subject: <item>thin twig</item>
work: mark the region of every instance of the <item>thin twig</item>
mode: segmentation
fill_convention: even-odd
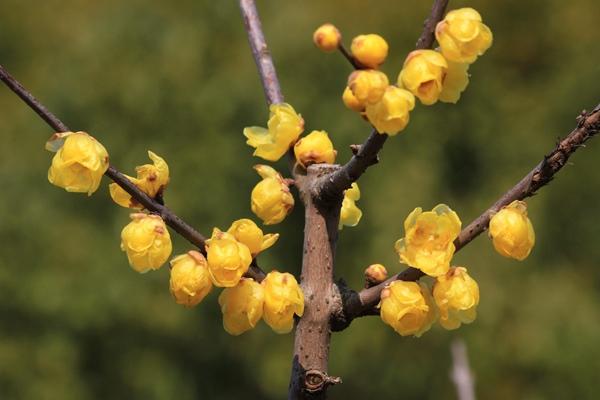
[[[429,17],[425,22],[423,31],[420,37],[416,43],[416,49],[424,49],[431,48],[434,42],[435,38],[435,29],[437,25],[442,19],[448,4],[449,0],[438,0],[433,3],[431,12]]]
[[[467,349],[464,340],[460,339],[455,339],[451,344],[452,366],[450,376],[456,388],[458,400],[475,400],[474,379],[469,364]]]
[[[340,52],[355,69],[361,69],[365,68],[364,66],[359,63],[340,41],[339,46],[338,44],[338,49]]]

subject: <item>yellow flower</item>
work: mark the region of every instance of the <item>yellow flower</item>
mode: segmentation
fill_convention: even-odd
[[[206,241],[206,247],[208,266],[211,278],[214,285],[220,287],[232,287],[236,285],[247,271],[252,261],[252,257],[250,251],[246,245],[236,240],[232,234],[226,232],[222,232],[218,229],[214,228],[211,238]]]
[[[365,105],[364,103],[359,101],[354,95],[351,90],[347,85],[342,95],[342,99],[345,106],[350,109],[357,112],[361,112],[365,110]]]
[[[351,73],[348,79],[348,86],[358,102],[362,104],[373,104],[379,101],[382,97],[386,89],[389,85],[389,81],[387,77],[383,72],[374,70],[359,70]]]
[[[394,281],[381,292],[380,312],[381,320],[393,328],[396,332],[402,336],[406,336],[413,335],[419,338],[424,332],[428,331],[437,318],[437,311],[429,290],[425,284],[412,282],[398,281]]]
[[[366,115],[369,121],[379,133],[385,133],[389,135],[395,135],[404,129],[409,121],[409,112],[414,109],[415,103],[414,97],[409,91],[399,88],[389,85],[380,101],[371,105],[367,105],[366,110]]]
[[[61,187],[70,192],[86,193],[90,195],[98,189],[102,177],[109,165],[109,157],[105,148],[94,138],[85,132],[71,132],[55,133],[46,144],[46,149],[55,152],[51,166],[48,171],[48,179],[51,184]]]
[[[376,68],[384,62],[388,53],[388,44],[382,37],[376,34],[368,34],[364,35],[360,35],[354,38],[351,44],[351,51],[354,58],[361,64],[369,68]]]
[[[232,335],[237,336],[255,327],[263,314],[264,294],[264,289],[260,284],[249,278],[242,278],[236,286],[224,289],[220,295],[218,300],[223,316],[223,325],[225,330]]]
[[[175,299],[176,303],[189,307],[194,306],[201,302],[204,298],[212,289],[212,284],[206,258],[199,252],[194,250],[173,258],[170,262],[171,267],[170,276],[170,291]]]
[[[326,131],[313,131],[305,137],[301,138],[294,146],[294,151],[297,161],[305,168],[316,163],[323,163],[334,164],[337,153],[334,149]]]
[[[444,204],[439,204],[431,211],[425,212],[419,207],[409,214],[404,223],[405,237],[396,242],[395,249],[399,256],[401,262],[419,269],[428,275],[436,277],[446,273],[455,250],[453,242],[460,232],[461,222],[457,214]]]
[[[153,161],[153,165],[147,164],[136,166],[137,178],[135,178],[125,175],[129,180],[150,197],[154,198],[157,194],[162,192],[169,182],[169,168],[165,160],[151,151],[148,151],[148,157]],[[109,185],[110,194],[113,200],[122,207],[133,208],[144,208],[115,182]]]
[[[233,222],[227,232],[228,233],[234,236],[237,241],[247,246],[252,256],[255,256],[262,251],[272,246],[279,239],[279,234],[268,234],[264,235],[261,229],[250,219],[240,219]]]
[[[298,139],[304,128],[304,121],[300,115],[295,112],[291,105],[284,103],[279,104],[272,104],[270,107],[270,117],[268,121],[268,128],[258,127],[248,127],[244,129],[243,133],[247,140],[247,144],[255,148],[254,155],[269,161],[276,161],[280,159]]]
[[[453,267],[444,275],[438,277],[433,289],[433,296],[440,313],[440,323],[445,329],[450,330],[457,329],[463,323],[468,324],[475,320],[476,316],[476,310],[479,303],[479,288],[476,282],[467,273],[466,268],[460,267]]]
[[[263,179],[253,189],[251,195],[251,208],[254,214],[262,220],[265,225],[270,225],[279,223],[292,211],[294,204],[294,199],[286,182],[276,170],[269,166],[265,165],[256,165],[254,168]]]
[[[359,222],[362,216],[362,211],[356,206],[355,201],[359,200],[360,196],[360,191],[358,186],[355,182],[351,184],[351,188],[346,190],[344,193],[344,197],[341,208],[340,212],[339,229],[341,230],[345,224],[345,226],[356,226]]]
[[[275,271],[271,271],[262,282],[265,296],[263,314],[263,318],[268,325],[277,333],[287,333],[292,330],[294,321],[293,316],[295,315],[302,316],[304,311],[304,297],[301,289],[293,275],[286,273],[282,273]]]
[[[313,41],[316,46],[321,50],[325,52],[331,52],[335,51],[338,47],[341,40],[341,35],[338,29],[331,23],[327,23],[322,25],[316,29],[313,35]]]
[[[491,218],[489,226],[489,234],[492,238],[494,246],[497,252],[504,256],[520,260],[524,260],[530,253],[535,243],[535,233],[532,224],[527,215],[527,206],[525,202],[516,200],[502,209]]]
[[[130,266],[138,272],[142,273],[160,268],[168,259],[172,250],[172,244],[168,230],[164,222],[160,216],[156,215],[140,213],[135,213],[130,215],[132,221],[121,231],[121,250],[126,252]]]
[[[398,77],[398,85],[408,90],[417,97],[418,97],[423,104],[428,105],[436,103],[441,92],[443,79],[448,67],[447,62],[441,54],[432,50],[416,50],[408,54],[403,67]]]
[[[456,63],[452,62],[448,62],[448,69],[443,81],[443,87],[441,92],[439,95],[439,100],[448,103],[456,103],[460,98],[461,94],[466,88],[469,82],[469,76],[468,72],[469,64]]]
[[[438,23],[435,31],[435,35],[441,49],[442,54],[449,61],[460,63],[472,63],[490,47],[493,40],[493,36],[491,31],[482,21],[481,15],[475,10],[471,8],[462,8],[449,12],[442,21]]]
[[[381,264],[371,264],[365,271],[365,278],[367,282],[371,285],[375,285],[380,283],[386,280],[388,276],[387,269]]]

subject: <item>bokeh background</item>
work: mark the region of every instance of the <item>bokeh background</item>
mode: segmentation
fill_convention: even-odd
[[[168,291],[168,267],[142,276],[130,269],[119,247],[119,232],[128,221],[128,211],[111,204],[106,184],[92,197],[70,194],[48,184],[46,174],[52,155],[43,149],[51,130],[3,85],[0,92],[0,399],[193,399],[284,398],[287,389],[293,337],[276,335],[264,324],[238,338],[223,331],[216,290],[199,307],[189,310],[175,304]],[[234,218],[251,217],[248,194],[259,178],[250,167],[258,162],[241,135],[244,126],[265,124],[268,113],[235,1],[151,1],[3,0],[0,16],[0,62],[71,128],[90,131],[108,147],[113,164],[127,174],[145,161],[148,148],[168,159],[173,177],[165,199],[171,208],[207,235],[215,225],[225,229]],[[600,362],[600,171],[600,138],[578,151],[554,182],[528,202],[538,241],[531,256],[521,263],[497,256],[485,235],[459,253],[454,262],[468,267],[481,286],[481,302],[478,320],[451,333],[436,327],[419,339],[400,337],[377,318],[362,318],[332,340],[330,373],[343,377],[344,384],[331,390],[331,398],[454,399],[449,373],[451,362],[449,343],[456,337],[466,341],[480,399],[597,399]],[[597,0],[487,0],[451,1],[451,7],[471,6],[479,9],[496,36],[494,45],[471,69],[472,81],[458,105],[417,106],[405,132],[387,142],[380,164],[361,178],[363,219],[357,227],[344,229],[340,238],[336,273],[359,289],[365,265],[380,261],[392,272],[401,271],[392,243],[403,234],[402,221],[415,206],[430,208],[442,201],[452,206],[467,224],[531,169],[574,125],[578,113],[599,103],[600,52],[599,7]],[[327,129],[338,148],[340,163],[349,159],[348,144],[361,142],[371,130],[363,120],[344,108],[340,98],[350,67],[340,55],[319,53],[310,41],[313,29],[327,20],[338,25],[348,43],[355,34],[375,32],[386,36],[392,51],[383,69],[394,81],[405,56],[413,47],[430,8],[430,1],[306,1],[258,2],[286,99],[302,113],[309,129]],[[278,245],[259,258],[262,267],[298,272],[300,263],[304,213],[299,205],[289,219],[265,231],[282,233]],[[191,246],[173,233],[175,254],[187,251]]]

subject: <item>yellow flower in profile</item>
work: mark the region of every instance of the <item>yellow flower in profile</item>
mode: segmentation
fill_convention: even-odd
[[[247,144],[255,148],[254,155],[269,161],[276,161],[280,159],[298,139],[304,128],[304,121],[300,115],[296,113],[291,105],[284,103],[272,104],[270,107],[270,117],[268,121],[268,128],[258,127],[248,127],[244,129],[243,133],[247,140]]]
[[[410,52],[405,61],[403,68],[398,77],[398,85],[408,90],[420,100],[423,104],[428,105],[436,103],[442,90],[442,83],[448,67],[447,62],[441,54],[432,50],[417,50]]]
[[[440,313],[440,323],[445,329],[450,330],[457,329],[463,323],[468,324],[475,320],[476,316],[476,310],[479,303],[479,288],[477,283],[467,273],[467,269],[462,267],[452,267],[446,274],[438,277],[433,289],[433,296]]]
[[[373,104],[379,101],[382,97],[386,89],[389,85],[389,81],[387,77],[383,72],[375,70],[359,70],[351,73],[349,76],[347,85],[358,102],[362,104]]]
[[[170,261],[171,268],[170,275],[170,291],[175,299],[176,303],[189,307],[193,307],[202,301],[207,294],[212,290],[212,284],[206,258],[198,251],[192,250],[185,254],[177,256]]]
[[[340,213],[339,227],[340,231],[344,225],[352,227],[357,225],[362,217],[362,211],[356,206],[355,202],[360,199],[360,190],[357,183],[353,182],[351,187],[344,192],[344,197],[341,208]]]
[[[443,87],[441,92],[439,95],[439,100],[446,103],[456,103],[460,98],[461,94],[466,88],[469,82],[469,76],[468,72],[469,64],[448,62],[448,69],[443,81]]]
[[[410,117],[410,111],[414,109],[415,103],[414,97],[409,91],[389,85],[380,101],[374,104],[367,105],[366,110],[366,115],[370,123],[374,126],[378,133],[391,135],[395,135],[404,129],[408,124]]]
[[[121,250],[126,252],[130,266],[138,272],[144,273],[150,270],[154,270],[158,269],[166,262],[170,255],[172,250],[172,244],[168,230],[164,222],[160,216],[156,215],[140,213],[136,213],[129,215],[132,220],[121,232]]]
[[[535,233],[532,224],[527,215],[527,206],[525,202],[516,200],[502,209],[491,218],[489,226],[489,234],[492,238],[493,244],[497,252],[506,257],[523,260],[529,255],[535,243]]]
[[[383,290],[381,294],[380,311],[381,320],[393,328],[396,332],[402,336],[408,336],[412,335],[419,337],[424,333],[429,330],[437,318],[437,311],[428,287],[424,283],[407,282],[398,280],[393,282]]]
[[[265,165],[256,165],[254,168],[263,179],[253,188],[251,195],[251,208],[254,214],[262,220],[265,225],[270,225],[279,223],[292,211],[294,204],[294,199],[286,182],[276,170],[269,166]]]
[[[152,198],[163,191],[169,182],[169,168],[165,160],[151,151],[148,151],[148,156],[153,162],[153,164],[146,164],[136,167],[137,179],[127,175],[124,175],[141,190]],[[109,187],[111,198],[119,205],[128,208],[144,208],[116,183],[111,183]]]
[[[51,166],[48,171],[48,179],[51,184],[61,187],[70,192],[86,193],[90,195],[98,189],[103,175],[109,167],[109,156],[104,146],[86,132],[69,132],[55,133],[46,144],[46,150],[56,152],[52,160]]]
[[[294,153],[297,160],[304,168],[316,163],[323,163],[334,164],[337,153],[334,149],[326,131],[318,131],[314,130],[309,134],[298,141],[294,146]]]
[[[236,286],[224,289],[220,295],[218,300],[223,316],[223,325],[225,330],[232,335],[237,336],[255,327],[263,314],[264,294],[264,290],[262,285],[249,278],[242,278]]]
[[[449,61],[460,63],[472,63],[490,47],[493,40],[493,36],[491,30],[482,21],[481,15],[475,10],[471,8],[462,8],[449,12],[442,21],[440,21],[436,27],[435,34],[443,55]]]
[[[353,57],[361,64],[369,68],[378,68],[385,60],[387,56],[389,47],[384,38],[376,34],[367,34],[363,35],[360,35],[354,38],[351,44],[351,52]]]
[[[214,285],[220,287],[232,287],[236,285],[247,271],[252,261],[252,256],[248,247],[244,244],[236,240],[232,234],[214,228],[211,238],[206,241],[206,247],[208,266],[211,278]]]
[[[419,207],[409,214],[404,223],[405,237],[396,242],[395,249],[399,256],[401,262],[418,269],[428,275],[436,277],[444,274],[448,271],[450,262],[455,251],[454,241],[460,232],[461,222],[457,214],[444,204],[439,204],[431,211],[425,212]]]
[[[287,333],[292,330],[294,321],[294,315],[302,316],[304,312],[304,297],[301,289],[293,275],[276,271],[271,271],[261,283],[264,289],[265,299],[264,298],[263,320],[277,333]]]
[[[352,92],[350,88],[347,85],[342,95],[342,99],[345,106],[350,109],[357,112],[362,112],[365,108],[365,104],[357,99]]]
[[[239,242],[247,246],[252,256],[255,256],[273,245],[279,239],[279,234],[268,234],[264,235],[261,229],[250,219],[240,219],[233,222],[227,232],[232,235]]]
[[[335,51],[338,47],[340,43],[341,39],[341,35],[338,29],[334,25],[330,23],[326,23],[317,28],[313,34],[313,41],[316,46],[321,50],[325,52],[331,52]]]

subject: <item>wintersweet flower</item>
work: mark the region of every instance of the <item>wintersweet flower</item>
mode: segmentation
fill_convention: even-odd
[[[236,285],[247,271],[252,261],[252,257],[249,248],[244,244],[236,240],[232,234],[220,231],[218,228],[214,228],[211,238],[206,241],[206,249],[209,272],[214,285],[220,287],[232,287]]]
[[[380,311],[381,320],[393,328],[396,332],[402,336],[407,336],[412,335],[419,337],[424,333],[429,330],[437,318],[437,311],[428,287],[424,283],[407,282],[398,280],[393,282],[383,290],[381,294]]]
[[[247,144],[255,148],[254,155],[269,161],[276,161],[280,159],[298,139],[304,128],[304,121],[300,115],[296,113],[291,105],[284,103],[272,104],[270,107],[270,117],[268,121],[268,128],[258,127],[248,127],[244,129],[243,133],[247,140]]]
[[[380,283],[386,280],[388,276],[387,268],[381,264],[373,264],[366,268],[365,273],[365,279],[369,285],[375,285]]]
[[[374,126],[378,133],[391,135],[395,135],[404,129],[408,124],[410,117],[410,111],[414,109],[415,103],[414,96],[409,91],[399,88],[390,85],[385,91],[383,96],[378,103],[366,105],[366,115],[370,123]]]
[[[185,254],[179,255],[174,258],[170,261],[171,268],[170,275],[170,291],[177,303],[188,307],[192,307],[198,304],[209,294],[213,287],[208,268],[207,260],[200,252],[193,250]]]
[[[223,325],[225,330],[232,335],[237,336],[255,327],[263,314],[264,296],[264,290],[262,285],[249,278],[242,278],[236,286],[224,289],[220,295],[218,300],[223,316]]]
[[[263,319],[276,333],[287,333],[292,330],[294,321],[294,315],[302,316],[304,311],[304,297],[301,289],[293,275],[276,271],[271,271],[261,283],[264,289],[265,299],[264,297]]]
[[[398,77],[398,85],[408,90],[420,100],[423,104],[428,105],[436,103],[442,90],[442,83],[448,67],[447,62],[441,54],[432,50],[417,50],[410,52],[405,61],[403,68]]]
[[[48,171],[48,179],[51,184],[61,187],[70,192],[86,193],[90,195],[98,189],[103,175],[109,167],[109,156],[104,146],[86,132],[68,132],[56,133],[46,142],[46,149],[56,153],[52,160],[51,166]]]
[[[469,82],[469,76],[468,72],[469,64],[461,63],[448,62],[448,67],[447,72],[443,80],[443,87],[441,92],[439,95],[439,100],[446,103],[456,103],[460,98],[461,94],[466,88]]]
[[[148,151],[148,157],[152,160],[153,164],[146,164],[136,167],[137,178],[125,175],[129,180],[150,197],[153,198],[158,194],[163,192],[169,182],[169,167],[165,160],[151,151]],[[119,205],[128,208],[143,208],[141,205],[116,183],[111,183],[109,187],[111,198]]]
[[[342,95],[342,99],[345,106],[350,109],[357,112],[363,112],[366,106],[363,102],[359,101],[354,95],[351,90],[347,85]]]
[[[339,229],[341,230],[345,224],[345,226],[356,226],[359,222],[362,216],[362,211],[356,206],[355,202],[360,199],[360,190],[357,183],[353,182],[351,186],[352,187],[344,191],[344,197],[342,202],[342,206],[340,212]]]
[[[450,330],[457,329],[462,323],[467,324],[475,320],[476,316],[476,310],[479,303],[479,288],[476,282],[467,273],[467,269],[462,267],[452,267],[446,274],[438,277],[433,288],[433,296],[440,313],[440,323],[445,329]]]
[[[349,76],[347,85],[358,102],[362,104],[373,104],[379,101],[382,97],[386,89],[389,85],[389,81],[387,77],[383,72],[375,70],[359,70],[351,73]]]
[[[317,163],[323,163],[334,164],[337,153],[334,149],[326,131],[315,131],[300,139],[294,146],[294,154],[299,164],[306,168],[310,165]]]
[[[253,257],[275,244],[279,238],[279,234],[263,234],[263,232],[251,219],[240,219],[233,222],[227,232],[232,235],[239,242],[247,246],[250,252]]]
[[[369,68],[378,68],[385,60],[387,56],[389,47],[384,38],[376,34],[368,34],[364,35],[360,35],[354,38],[351,44],[351,48],[352,56],[361,64]]]
[[[481,15],[475,10],[471,8],[462,8],[449,12],[442,21],[440,21],[436,27],[435,34],[443,55],[449,61],[460,63],[472,63],[490,47],[493,40],[493,36],[491,31],[482,21]]]
[[[321,50],[325,52],[331,52],[335,51],[338,47],[340,43],[341,39],[341,35],[338,29],[331,23],[327,23],[322,25],[316,29],[313,35],[313,41],[316,46]]]
[[[448,270],[450,262],[455,251],[454,241],[460,232],[461,222],[457,214],[444,204],[439,204],[430,211],[425,212],[419,207],[414,209],[404,221],[405,236],[396,242],[395,249],[399,256],[401,262],[419,269],[426,274],[435,277],[445,274]]]
[[[253,188],[251,195],[251,208],[254,214],[262,220],[265,225],[270,225],[279,223],[292,211],[294,204],[294,199],[290,191],[287,183],[277,171],[271,167],[266,165],[256,165],[254,168],[263,179]]]
[[[497,252],[506,257],[522,260],[528,257],[535,243],[535,233],[531,222],[527,215],[527,206],[525,202],[516,200],[502,209],[491,218],[489,226],[489,234],[492,238],[493,244]]]
[[[172,250],[172,244],[168,230],[164,222],[160,216],[156,215],[140,213],[136,213],[129,215],[132,220],[121,232],[121,250],[126,252],[130,266],[138,272],[144,273],[150,270],[154,270],[158,269],[166,262],[170,255]]]

